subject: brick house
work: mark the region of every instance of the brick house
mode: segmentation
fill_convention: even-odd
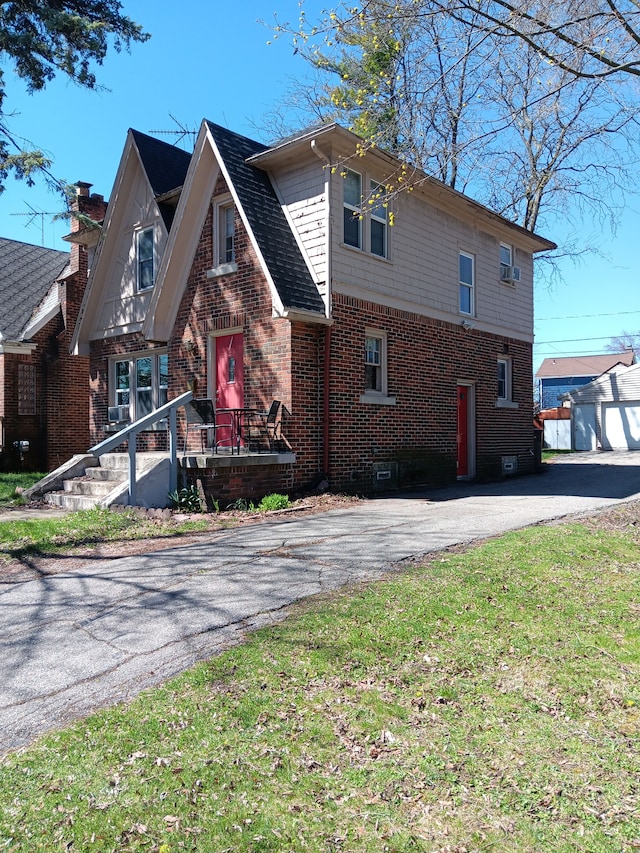
[[[1,470],[49,470],[64,462],[72,455],[86,450],[88,439],[88,359],[69,355],[70,343],[87,278],[90,247],[97,242],[98,230],[87,226],[82,219],[72,218],[72,231],[66,239],[73,244],[70,253],[0,238],[0,300],[3,308],[0,320],[0,463]],[[102,196],[89,195],[90,184],[78,183],[77,196],[71,209],[97,221],[102,219],[106,207]],[[20,452],[14,442],[29,442],[29,452]]]
[[[90,441],[97,442],[117,426],[108,420],[124,402],[123,416],[135,418],[190,388],[220,405],[265,409],[277,398],[287,409],[286,436],[293,452],[252,465],[248,457],[198,454],[191,444],[181,463],[214,497],[253,496],[276,490],[290,492],[326,480],[333,489],[361,490],[443,483],[466,477],[489,478],[533,469],[532,397],[533,254],[555,247],[425,174],[415,187],[382,204],[378,193],[403,166],[382,150],[362,151],[358,137],[336,124],[313,128],[268,147],[204,120],[192,155],[130,130],[71,346],[90,361]],[[139,436],[141,449],[163,449],[167,431],[160,429]]]

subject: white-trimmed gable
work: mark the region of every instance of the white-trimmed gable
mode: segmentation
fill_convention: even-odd
[[[154,287],[142,290],[138,286],[138,273],[136,236],[139,232],[153,227],[154,255],[154,268],[156,273],[168,238],[168,232],[139,156],[132,134],[129,132],[106,216],[102,234],[90,274],[72,344],[73,351],[79,354],[88,354],[90,341],[140,331],[146,317]]]

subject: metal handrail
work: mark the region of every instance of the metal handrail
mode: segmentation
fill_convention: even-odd
[[[134,422],[113,435],[90,448],[88,452],[98,458],[103,454],[109,452],[127,440],[128,444],[129,466],[128,499],[129,505],[136,506],[136,454],[137,434],[168,415],[169,419],[169,439],[170,475],[169,492],[175,491],[177,487],[177,409],[191,401],[194,393],[188,391]]]

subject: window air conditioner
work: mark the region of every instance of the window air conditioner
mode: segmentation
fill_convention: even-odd
[[[108,421],[120,423],[129,420],[129,405],[119,405],[117,406],[108,407]]]
[[[500,277],[502,281],[511,282],[519,282],[521,277],[521,272],[520,268],[505,265],[501,265],[500,272]]]

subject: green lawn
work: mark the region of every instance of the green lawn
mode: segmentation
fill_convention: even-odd
[[[640,848],[640,507],[613,524],[584,523],[532,528],[502,537],[460,554],[441,554],[423,567],[305,603],[285,622],[251,635],[244,644],[123,706],[98,714],[0,761],[0,851],[199,851],[215,853],[226,851],[409,851],[450,852],[631,851]]]
[[[205,518],[182,521],[149,519],[138,515],[133,510],[118,512],[99,508],[68,513],[62,517],[10,520],[0,521],[0,570],[3,564],[28,557],[45,557],[71,551],[80,547],[106,542],[122,542],[145,539],[152,537],[169,537],[185,533],[208,529],[211,523]]]
[[[0,473],[0,507],[5,506],[18,505],[25,502],[15,489],[25,489],[33,485],[41,479],[45,475],[35,472],[23,472],[19,473]]]

